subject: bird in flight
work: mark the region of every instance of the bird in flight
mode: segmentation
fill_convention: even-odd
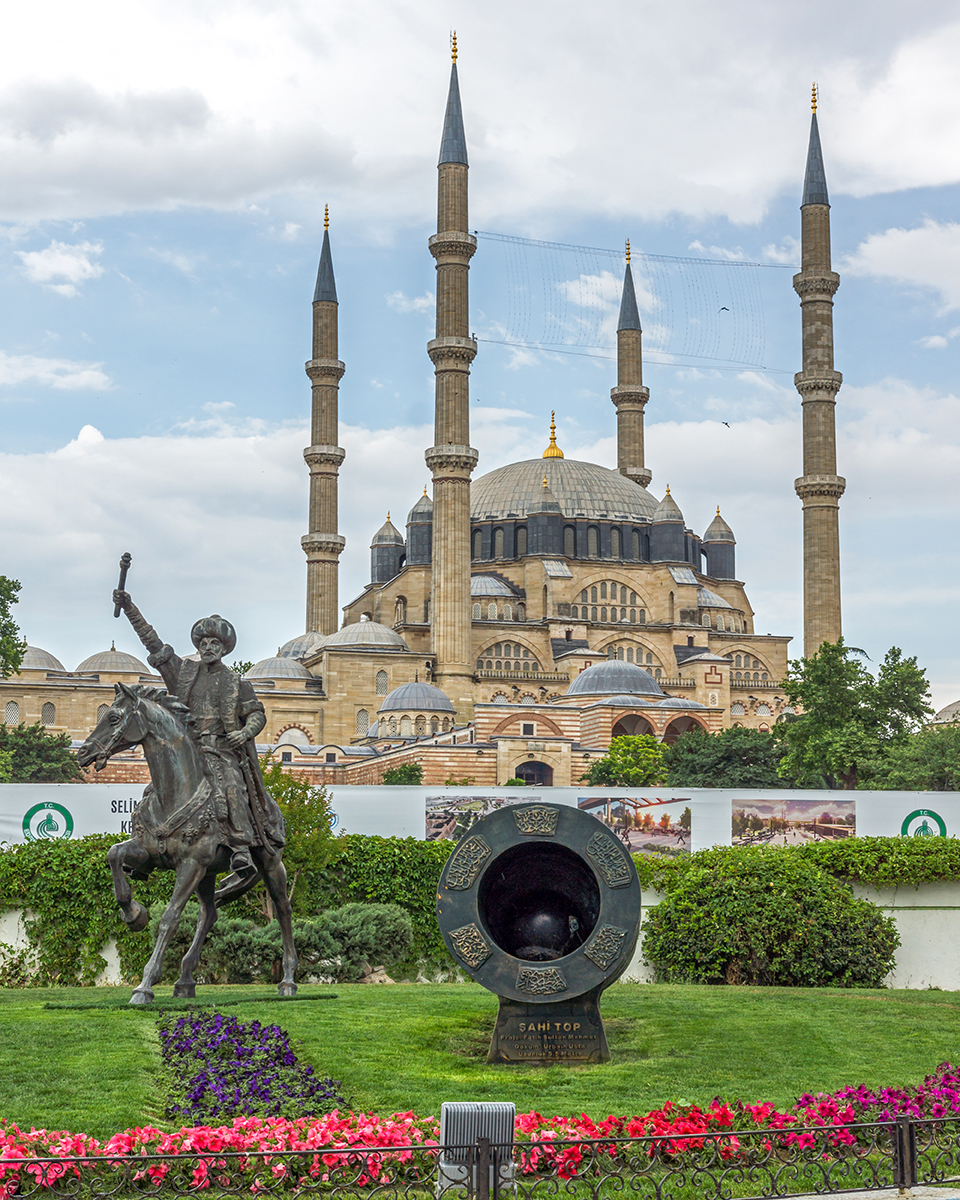
[[[726,306],[722,306],[719,311],[721,312],[724,311],[731,311]]]
[[[730,428],[730,424],[729,423],[724,421],[724,422],[721,423],[728,428]]]

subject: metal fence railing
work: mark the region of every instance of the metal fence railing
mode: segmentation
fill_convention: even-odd
[[[894,1121],[815,1127],[757,1128],[706,1133],[666,1132],[642,1137],[564,1140],[547,1137],[500,1146],[482,1137],[472,1146],[410,1145],[238,1151],[182,1151],[176,1154],[102,1153],[85,1157],[5,1157],[0,1160],[0,1196],[46,1200],[154,1196],[169,1198],[202,1195],[210,1197],[291,1195],[400,1200],[537,1200],[563,1196],[574,1200],[752,1200],[944,1184],[960,1179],[960,1118],[925,1120],[902,1117]]]

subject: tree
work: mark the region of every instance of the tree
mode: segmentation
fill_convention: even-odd
[[[800,786],[823,786],[853,789],[883,775],[885,760],[895,747],[905,744],[932,710],[927,703],[929,691],[924,671],[917,666],[916,658],[903,658],[900,648],[893,647],[886,653],[875,679],[861,661],[862,652],[845,645],[842,638],[835,643],[824,643],[811,658],[792,661],[783,685],[790,704],[802,708],[802,714],[776,726],[776,735],[786,751],[778,769],[781,777],[795,779]]]
[[[0,679],[5,679],[19,671],[27,646],[26,641],[21,638],[19,629],[10,612],[11,605],[18,603],[18,594],[21,588],[20,582],[0,575]]]
[[[383,785],[421,785],[423,773],[422,763],[410,762],[398,766],[384,769],[382,780]]]
[[[581,779],[591,786],[640,787],[664,782],[663,746],[651,735],[618,736],[611,741],[607,754],[592,764]]]
[[[283,856],[288,875],[288,894],[292,900],[298,879],[303,871],[324,868],[330,859],[335,841],[332,830],[333,816],[326,788],[312,785],[304,774],[284,771],[281,763],[268,758],[264,761],[262,774],[266,788],[277,803],[286,822],[287,840]]]
[[[775,788],[791,786],[779,776],[777,767],[785,752],[771,733],[740,727],[733,727],[714,734],[692,729],[664,751],[664,761],[670,785],[678,787],[710,787]]]
[[[57,783],[84,782],[84,777],[71,750],[71,740],[67,734],[50,735],[40,723],[32,725],[0,726],[0,770],[5,763],[9,778],[5,781],[17,783]]]
[[[230,664],[230,669],[238,675],[243,676],[253,667],[254,663],[248,660],[236,660]]]
[[[953,723],[946,725],[930,726],[909,737],[904,743],[892,747],[886,758],[886,769],[883,775],[872,780],[873,786],[884,789],[949,791],[960,790],[960,724]]]

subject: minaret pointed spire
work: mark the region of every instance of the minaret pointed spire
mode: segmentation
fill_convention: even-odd
[[[438,166],[447,163],[456,163],[468,166],[466,141],[463,123],[457,68],[457,56],[456,33],[452,34],[452,66]]]
[[[338,357],[338,307],[329,234],[329,209],[325,206],[323,240],[313,306],[313,335],[312,356],[305,368],[312,385],[311,444],[303,452],[310,471],[308,533],[300,540],[307,559],[306,631],[332,635],[338,628],[338,561],[346,541],[338,532],[338,473],[345,456],[344,450],[337,445],[339,381],[346,369]]]
[[[803,474],[794,484],[803,507],[804,656],[811,657],[824,642],[836,642],[841,635],[841,604],[839,534],[839,500],[845,489],[845,480],[837,475],[835,419],[836,398],[843,378],[834,367],[833,338],[833,298],[841,281],[831,266],[830,212],[816,112],[817,92],[814,84],[810,135],[801,208],[801,269],[792,282],[800,298],[802,317],[802,369],[794,378],[802,400]]]
[[[313,303],[326,302],[338,304],[329,235],[329,208],[325,205],[324,231],[317,279]]]
[[[625,270],[617,333],[617,385],[611,392],[611,399],[617,411],[618,472],[645,488],[652,479],[652,473],[644,466],[644,410],[650,392],[642,383],[642,332],[632,272],[630,244],[628,238],[625,250]]]
[[[828,193],[817,119],[817,87],[814,83],[812,95],[812,114],[801,207],[813,204],[829,205]]]

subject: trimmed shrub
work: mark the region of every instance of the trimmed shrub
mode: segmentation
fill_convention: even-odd
[[[715,862],[687,869],[644,923],[643,953],[655,969],[658,981],[715,984],[741,984],[805,987],[880,987],[892,966],[900,940],[894,922],[869,901],[855,898],[847,886],[803,858],[760,849],[748,854],[714,852]]]

